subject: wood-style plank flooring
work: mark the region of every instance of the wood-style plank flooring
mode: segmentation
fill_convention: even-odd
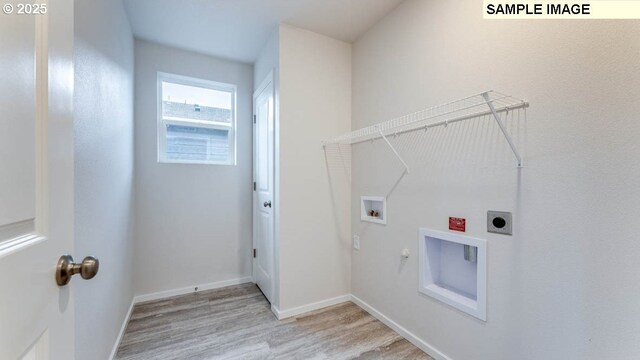
[[[281,321],[277,320],[270,310],[270,306],[255,284],[245,284],[220,289],[195,293],[136,305],[115,358],[119,360],[182,359],[297,359],[330,360],[349,359],[433,359],[357,306],[349,302]]]

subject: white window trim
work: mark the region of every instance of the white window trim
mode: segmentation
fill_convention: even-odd
[[[195,164],[218,165],[236,165],[237,154],[236,147],[236,126],[237,86],[235,85],[161,72],[157,72],[157,79],[157,160],[159,163],[178,164]],[[226,123],[170,117],[162,117],[162,81],[188,86],[192,86],[227,92],[231,92],[232,96],[231,123]],[[229,130],[229,135],[228,139],[230,152],[227,161],[178,160],[166,159],[166,124],[178,125],[195,126],[202,128]]]

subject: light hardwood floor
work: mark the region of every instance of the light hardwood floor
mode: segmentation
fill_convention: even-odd
[[[269,304],[254,283],[235,286],[165,299],[136,305],[115,358],[120,360],[177,359],[332,359],[433,359],[357,306],[349,302],[305,314],[294,318],[278,321],[272,313]]]

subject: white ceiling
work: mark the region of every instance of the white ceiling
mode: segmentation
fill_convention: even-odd
[[[303,28],[344,41],[353,42],[380,19],[398,5],[403,0],[123,0],[135,37],[184,49],[250,63],[254,62],[259,52],[276,25],[282,22]]]

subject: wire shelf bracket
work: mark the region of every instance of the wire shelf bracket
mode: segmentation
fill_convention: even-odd
[[[380,135],[384,140],[398,159],[401,162],[405,169],[405,173],[409,175],[409,168],[405,161],[403,159],[387,138],[382,131],[380,131]]]
[[[487,92],[482,94],[482,95],[486,102],[489,108],[499,127],[508,143],[516,158],[518,167],[523,167],[523,161],[521,156],[515,144],[514,143],[510,133],[507,130],[504,124],[496,110]],[[508,109],[505,110],[508,111]]]
[[[516,163],[519,168],[523,167],[523,159],[505,125],[500,115],[509,111],[529,107],[529,103],[511,96],[494,91],[487,91],[482,93],[420,111],[360,129],[339,136],[322,142],[323,147],[333,144],[355,144],[378,139],[383,139],[397,158],[403,165],[407,174],[409,173],[409,167],[402,157],[391,143],[387,137],[391,134],[396,135],[422,129],[426,130],[432,127],[441,126],[447,126],[452,123],[489,115],[494,118],[511,149],[516,159]]]

